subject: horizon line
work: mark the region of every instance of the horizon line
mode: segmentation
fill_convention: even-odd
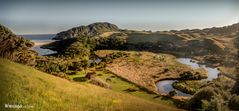
[[[221,25],[208,27],[194,28],[187,28],[175,29],[161,30],[157,30],[143,29],[139,30],[141,29],[134,29],[120,28],[118,29],[127,30],[142,31],[150,31],[154,32],[163,31],[169,31],[174,30],[178,31],[185,30],[192,30],[197,29],[201,30],[211,28],[220,28],[230,26],[237,24],[239,24],[239,22],[234,22],[236,23],[232,23],[225,25]],[[54,33],[16,33],[14,32],[15,34],[20,36],[23,35],[55,35],[60,32],[63,32],[61,31]],[[63,31],[65,31],[75,27],[83,26],[85,25],[77,25],[79,26],[74,26]],[[114,24],[117,26],[119,25]],[[111,24],[113,24],[112,22]]]

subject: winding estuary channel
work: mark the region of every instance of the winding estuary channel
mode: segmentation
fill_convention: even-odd
[[[198,62],[189,58],[179,58],[177,59],[180,63],[188,65],[192,68],[195,69],[199,68],[203,68],[207,70],[208,74],[208,78],[200,80],[203,81],[210,81],[217,78],[219,73],[221,72],[216,68],[207,67],[206,65],[202,65],[197,63]],[[163,80],[161,81],[160,81],[156,84],[158,88],[159,93],[166,94],[168,94],[170,91],[175,90],[177,91],[179,97],[180,96],[192,96],[192,95],[184,93],[178,90],[173,88],[172,83],[178,80]]]

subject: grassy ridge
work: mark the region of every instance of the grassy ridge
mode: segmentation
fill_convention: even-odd
[[[31,107],[27,109],[20,109],[26,111],[24,110],[40,111],[44,110],[55,111],[53,110],[62,111],[109,111],[116,110],[120,111],[124,110],[131,111],[137,111],[142,110],[151,111],[162,110],[166,111],[177,110],[176,108],[154,103],[149,101],[138,98],[120,93],[115,92],[108,90],[95,86],[88,84],[80,84],[76,83],[49,75],[36,70],[30,67],[25,66],[8,61],[9,60],[0,59],[0,93],[1,97],[0,102],[0,110],[5,110],[4,107],[5,104],[19,104],[24,106]]]
[[[152,33],[148,34],[138,33],[131,33],[128,38],[127,41],[129,43],[135,44],[145,42],[159,42],[157,41],[164,42],[174,42],[178,41],[183,40],[183,38],[173,35],[162,34],[158,33]]]

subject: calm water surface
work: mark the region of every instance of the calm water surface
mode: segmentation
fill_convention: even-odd
[[[210,81],[218,77],[218,74],[221,72],[216,68],[207,67],[206,65],[201,65],[197,63],[198,62],[189,58],[179,58],[177,59],[180,63],[188,65],[194,69],[201,68],[203,68],[208,71],[208,78],[206,79],[201,80],[204,81]],[[171,91],[174,90],[173,86],[172,88],[172,83],[178,80],[162,80],[164,81],[159,81],[157,84],[158,90],[160,93],[164,93],[167,94]],[[192,96],[189,94],[187,94],[175,89],[177,92],[178,92],[178,96]]]
[[[56,35],[52,34],[46,34],[40,35],[40,34],[38,35],[20,35],[23,36],[25,38],[30,40],[36,44],[33,48],[34,51],[35,49],[36,53],[37,51],[39,55],[46,55],[56,53],[58,52],[50,50],[48,49],[44,49],[40,47],[43,45],[36,45],[40,43],[43,44],[51,42],[52,42],[56,41],[51,39]]]

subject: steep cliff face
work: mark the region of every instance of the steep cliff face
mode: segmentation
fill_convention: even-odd
[[[102,34],[106,32],[115,32],[119,31],[119,29],[116,25],[105,22],[97,22],[99,23],[95,23],[85,26],[81,26],[70,29],[66,31],[61,32],[57,34],[56,35],[53,39],[58,40],[62,40],[70,38],[78,37],[83,36],[96,36]]]
[[[29,65],[34,65],[35,57],[37,53],[34,51],[30,50],[31,47],[34,46],[34,43],[29,40],[27,40],[22,37],[20,37],[16,35],[10,30],[4,26],[0,24],[0,57],[4,58],[17,62]]]

